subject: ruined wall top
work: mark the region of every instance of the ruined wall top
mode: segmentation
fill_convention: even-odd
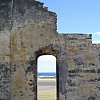
[[[66,33],[62,34],[67,40],[80,40],[87,39],[92,40],[92,34],[85,34],[73,33],[69,33],[65,34]]]
[[[14,27],[22,27],[24,25],[29,23],[33,21],[36,23],[45,22],[49,22],[50,24],[50,22],[55,25],[55,30],[56,28],[56,22],[57,18],[55,17],[57,17],[56,13],[49,11],[48,12],[48,7],[43,6],[44,3],[38,2],[40,1],[30,0],[0,0],[0,31],[2,31],[6,29],[7,30],[11,30],[13,26]]]
[[[12,30],[19,29],[20,27],[22,28],[29,24],[34,23],[36,23],[36,25],[40,25],[40,27],[45,28],[47,30],[46,28],[53,30],[50,32],[57,33],[57,16],[55,12],[52,12],[47,9],[49,8],[44,6],[44,5],[45,4],[35,0],[0,0],[0,31],[8,30]],[[79,40],[83,39],[90,40],[91,43],[92,41],[92,35],[90,34],[85,34],[67,33],[62,35],[64,36],[66,40]],[[62,36],[61,33],[60,36]],[[96,46],[98,46],[97,44]],[[45,23],[47,24],[44,24]]]

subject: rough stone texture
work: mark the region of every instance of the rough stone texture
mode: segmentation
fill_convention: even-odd
[[[92,35],[90,34],[78,34],[72,33],[74,34],[67,33],[69,34],[59,34],[56,30],[56,25],[57,17],[56,13],[48,11],[47,7],[43,7],[43,3],[33,0],[0,0],[0,100],[37,100],[37,58],[42,55],[54,55],[57,59],[57,94],[58,100],[100,100],[100,44],[92,44]]]

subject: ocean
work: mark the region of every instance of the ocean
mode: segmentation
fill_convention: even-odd
[[[38,78],[52,78],[56,77],[56,73],[52,72],[53,73],[49,72],[45,73],[47,72],[40,72],[36,75],[38,75]]]

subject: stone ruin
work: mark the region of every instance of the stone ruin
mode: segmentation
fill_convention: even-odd
[[[57,31],[57,16],[55,12],[48,11],[48,8],[43,6],[43,3],[33,0],[0,0],[0,100],[37,100],[37,58],[42,55],[53,55],[56,57],[57,61],[57,100],[100,100],[100,44],[92,44],[92,35],[90,34],[69,34],[71,33],[63,34],[59,34]]]

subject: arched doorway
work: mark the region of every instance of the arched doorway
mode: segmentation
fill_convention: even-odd
[[[38,68],[37,64],[38,58],[39,57],[43,55],[52,55],[56,57],[56,92],[57,96],[56,94],[56,100],[60,100],[62,98],[66,99],[67,95],[66,97],[67,88],[66,90],[67,80],[66,82],[67,77],[67,73],[65,72],[67,72],[67,68],[66,59],[65,58],[66,54],[65,50],[60,48],[60,47],[52,45],[48,45],[50,46],[47,46],[43,48],[41,48],[35,52],[35,57],[36,59],[34,61],[34,67],[33,65],[34,70],[33,73],[35,73],[33,77],[35,78],[33,79],[35,79],[33,83],[34,83],[34,87],[36,87],[35,91],[34,89],[35,98],[33,99],[37,100],[37,95],[38,97],[37,92],[37,74]]]
[[[57,79],[56,75],[57,77],[56,72],[56,57],[52,55],[42,55],[38,57],[37,62],[37,99],[40,100],[48,100],[46,99],[51,100],[57,100],[57,85],[56,87],[57,83]]]

